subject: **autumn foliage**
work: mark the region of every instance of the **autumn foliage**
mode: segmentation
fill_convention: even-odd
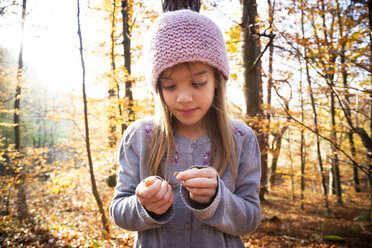
[[[258,1],[257,33],[255,38],[259,40],[262,84],[260,90],[261,114],[254,116],[247,115],[246,106],[242,48],[243,41],[241,1],[202,1],[202,11],[213,17],[224,32],[230,60],[231,76],[228,82],[227,93],[232,114],[254,128],[264,139],[267,158],[267,181],[263,183],[262,220],[258,230],[242,238],[247,247],[369,247],[372,239],[372,148],[371,9],[368,0],[354,1]],[[19,71],[19,59],[0,45],[0,247],[132,247],[135,233],[119,229],[109,220],[109,231],[104,231],[99,210],[92,191],[86,145],[82,93],[76,91],[68,93],[56,92],[41,85],[32,73],[32,67],[26,62]],[[154,100],[145,79],[143,47],[147,31],[159,14],[159,8],[151,1],[130,1],[106,0],[102,1],[80,1],[83,13],[81,26],[87,77],[87,98],[90,144],[90,149],[97,188],[107,217],[118,171],[117,151],[123,131],[132,121],[154,114]],[[0,18],[22,18],[22,1],[6,1],[0,4]],[[33,9],[44,7],[36,4],[27,9],[25,29],[33,27]],[[15,126],[19,126],[21,147],[15,147]],[[130,64],[124,45],[125,41],[130,43]],[[100,22],[94,29],[87,24],[94,19]],[[20,123],[14,123],[13,115],[19,112]],[[17,84],[23,88],[19,97],[16,93]],[[13,106],[18,97],[21,103],[19,109]],[[76,75],[76,84],[81,85],[81,75]],[[77,23],[72,31],[77,41]]]

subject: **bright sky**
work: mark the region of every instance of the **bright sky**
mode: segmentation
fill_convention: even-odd
[[[56,0],[38,0],[27,2],[27,12],[29,13],[26,18],[24,45],[24,65],[36,74],[41,84],[45,85],[54,90],[61,91],[81,90],[81,70],[80,57],[78,47],[77,22],[77,3],[73,0],[60,1]],[[7,14],[5,18],[0,16],[0,45],[8,49],[15,59],[18,58],[21,37],[20,34],[20,16]],[[96,26],[91,22],[92,25],[84,25],[82,30],[88,33]],[[83,2],[81,8],[83,22],[87,20],[85,13],[86,7]],[[17,7],[18,11],[21,8]]]
[[[24,63],[32,72],[36,74],[39,82],[49,88],[59,92],[81,92],[81,66],[80,57],[78,49],[79,45],[77,31],[77,0],[34,0],[27,2],[27,17],[25,29],[24,52]],[[11,14],[7,14],[5,18],[0,16],[0,45],[8,49],[15,59],[18,58],[20,37],[20,15]],[[88,0],[81,0],[81,15],[84,47],[89,49],[90,41],[97,41],[101,32],[97,30],[103,26],[102,20],[99,16],[89,17],[86,12],[88,9],[86,4],[93,4]],[[87,70],[87,84],[94,84],[96,75],[109,70],[110,64],[99,61],[92,55],[84,53]],[[231,8],[222,10],[230,16],[233,16],[234,8],[239,8],[239,2],[230,0],[221,0],[217,2],[226,2]],[[222,27],[231,20],[216,11],[216,16],[210,16]],[[89,92],[89,90],[98,87],[88,87],[88,92],[90,96],[104,97],[105,91]],[[21,7],[17,6],[7,10],[13,10],[18,14]],[[159,9],[160,4],[154,7]]]

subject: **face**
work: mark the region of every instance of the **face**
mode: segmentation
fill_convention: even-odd
[[[160,75],[160,89],[163,95],[164,101],[170,112],[177,118],[177,131],[180,129],[190,129],[197,130],[204,129],[203,120],[213,101],[214,93],[216,86],[213,68],[203,63],[190,63],[186,64],[181,64],[166,70]]]

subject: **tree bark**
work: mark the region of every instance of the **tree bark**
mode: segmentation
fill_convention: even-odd
[[[22,167],[22,159],[23,155],[21,153],[21,138],[20,123],[21,101],[21,96],[23,81],[23,56],[24,34],[24,27],[26,19],[27,1],[23,0],[22,5],[21,35],[19,56],[18,60],[17,83],[15,92],[14,111],[14,122],[15,148],[18,154],[14,162],[15,166],[20,168],[20,170],[17,174],[16,179],[15,188],[17,192],[16,196],[16,215],[19,221],[19,222],[30,221],[32,222],[32,219],[29,213],[25,186],[26,176],[26,169],[24,164]]]
[[[329,59],[328,63],[324,64],[324,68],[323,70],[327,80],[330,87],[334,87],[334,82],[335,64],[337,56],[334,52],[334,48],[332,43],[333,35],[333,25],[331,25],[329,36],[327,30],[325,14],[326,12],[325,5],[325,1],[323,0],[320,3],[322,22],[323,26],[324,42],[329,52]],[[342,195],[339,168],[338,153],[336,148],[331,144],[331,158],[332,174],[333,182],[331,186],[332,188],[332,193],[336,194],[337,198],[337,203],[342,205]],[[330,139],[335,143],[337,143],[336,123],[335,102],[335,96],[333,91],[331,88],[329,96],[330,112],[331,131],[331,135]],[[332,15],[332,23],[334,23],[334,15]],[[320,40],[316,43],[320,45]]]
[[[163,0],[162,3],[163,12],[179,10],[184,9],[188,9],[188,8],[194,11],[199,12],[200,8],[201,5],[200,0]]]
[[[114,147],[115,147],[117,142],[116,131],[116,120],[115,108],[113,102],[116,98],[116,94],[118,94],[115,89],[117,84],[116,75],[115,49],[116,41],[115,35],[116,25],[116,0],[113,0],[113,5],[111,25],[111,71],[112,79],[109,80],[109,88],[108,93],[109,107],[108,111],[109,127],[109,133],[108,137],[109,141],[109,147],[113,148]]]
[[[305,66],[308,85],[308,88],[311,101],[311,104],[313,112],[313,119],[315,128],[316,138],[316,145],[318,161],[319,168],[321,176],[321,179],[323,190],[325,202],[325,213],[328,217],[329,213],[329,204],[327,190],[326,182],[324,172],[322,159],[321,154],[320,142],[318,125],[317,114],[314,96],[312,88],[312,84],[309,69],[309,61],[307,53],[307,49],[305,45],[304,49],[305,65]],[[304,19],[304,4],[305,3],[301,2],[301,21],[302,39],[305,40]]]
[[[130,19],[131,11],[129,11],[133,8],[132,3],[133,2],[126,0],[121,1],[122,6],[123,32],[123,37],[124,59],[124,65],[126,69],[127,75],[126,73],[125,92],[125,97],[128,101],[127,111],[128,117],[128,121],[127,125],[122,125],[122,134],[127,126],[131,123],[135,121],[135,113],[133,109],[133,101],[132,84],[132,80],[130,76],[131,74],[131,32]]]
[[[268,72],[267,93],[267,106],[271,109],[272,88],[273,86],[273,62],[274,46],[274,42],[270,42],[269,49],[269,67]],[[270,178],[270,186],[272,187],[275,183],[275,178],[276,168],[278,156],[280,154],[276,154],[275,149],[272,155],[271,175]],[[271,2],[271,0],[268,0],[269,23],[270,27],[270,37],[273,37],[274,33],[273,32],[273,22],[274,8]],[[264,139],[266,144],[269,144],[270,127],[270,123],[271,119],[270,110],[266,112],[267,128],[267,132],[263,135],[266,135]],[[274,136],[274,141],[276,137],[277,136]],[[271,181],[271,177],[272,179],[274,181]],[[278,148],[278,146],[275,147]]]
[[[368,154],[369,160],[370,161],[368,170],[369,174],[368,176],[369,186],[370,206],[370,223],[372,223],[372,152],[370,149]],[[371,33],[372,27],[372,0],[368,0],[368,6],[369,14],[368,12],[369,18],[369,25],[370,51],[370,71],[372,71],[372,31]],[[372,136],[372,92],[370,95],[370,117],[369,115],[370,121],[370,134],[369,136],[371,140]],[[370,84],[372,88],[372,73],[370,76]]]
[[[284,134],[288,128],[288,126],[285,126],[279,131],[275,134],[274,134],[272,154],[273,158],[272,159],[270,175],[270,180],[269,178],[270,183],[270,187],[272,187],[275,185],[276,173],[277,164],[279,157],[281,148],[282,138]],[[275,147],[274,145],[275,143]]]
[[[21,143],[20,122],[20,118],[21,100],[21,96],[23,80],[23,54],[24,32],[24,28],[26,16],[26,12],[27,0],[23,0],[22,7],[21,33],[20,48],[19,53],[18,64],[17,79],[17,83],[15,92],[14,111],[14,121],[15,127],[14,125],[15,145],[15,149],[19,152],[21,148]]]
[[[243,45],[242,50],[243,56],[244,78],[244,89],[246,105],[246,112],[249,117],[258,117],[259,119],[264,117],[262,107],[261,109],[262,99],[262,89],[261,64],[257,59],[260,55],[260,46],[258,28],[256,21],[257,15],[257,5],[255,0],[241,0],[243,12],[242,21],[242,27]],[[267,153],[266,148],[267,146],[265,136],[261,129],[257,124],[254,128],[258,135],[258,140],[261,151],[261,164],[262,170],[261,181],[260,200],[265,200],[264,195],[267,191]]]
[[[89,130],[88,115],[87,102],[85,82],[85,76],[86,74],[85,69],[85,65],[83,53],[83,49],[82,36],[80,22],[80,2],[81,1],[77,0],[77,9],[78,31],[79,40],[80,48],[79,46],[82,69],[82,84],[83,98],[84,110],[85,132],[85,136],[87,153],[88,159],[90,176],[91,180],[92,187],[92,191],[100,211],[103,228],[104,232],[102,233],[106,236],[109,232],[109,227],[103,206],[101,199],[98,192],[95,178],[94,173],[93,164],[90,147]]]
[[[305,158],[306,154],[305,149],[306,148],[304,132],[304,128],[301,128],[300,148],[301,169],[301,209],[304,209],[304,199],[305,183],[305,179],[304,181],[305,175],[305,164],[306,166]],[[301,121],[303,124],[305,120],[304,113],[305,112],[304,105],[303,93],[302,78],[302,70],[301,72],[300,87],[301,107]],[[299,60],[299,61],[301,65],[300,57]]]
[[[338,22],[340,35],[339,44],[341,48],[340,57],[341,67],[341,71],[343,84],[345,88],[345,99],[346,103],[345,108],[345,116],[346,114],[350,120],[351,118],[351,112],[350,105],[349,92],[347,88],[348,84],[348,74],[346,62],[346,55],[345,53],[346,49],[347,37],[344,31],[345,29],[344,24],[342,20],[343,15],[341,13],[341,9],[338,1],[336,1],[338,12],[337,11],[338,17]],[[353,131],[354,130],[350,129],[347,134],[349,142],[351,152],[353,159],[356,157],[356,149],[353,136]],[[361,191],[358,171],[358,167],[353,166],[353,174],[354,188],[357,193]]]

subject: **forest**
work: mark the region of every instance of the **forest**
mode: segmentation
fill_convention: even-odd
[[[144,50],[148,31],[161,12],[161,1],[131,0],[71,0],[67,1],[35,0],[1,0],[0,6],[0,247],[133,247],[134,233],[118,228],[109,217],[108,211],[115,187],[118,168],[118,148],[124,131],[134,121],[154,114],[154,97],[147,81]],[[262,216],[258,230],[242,238],[246,247],[371,247],[372,241],[372,10],[372,0],[313,0],[305,1],[283,0],[201,0],[201,12],[214,20],[223,31],[229,55],[231,75],[227,85],[227,97],[232,116],[251,126],[257,135],[261,151],[262,173],[260,195]]]

